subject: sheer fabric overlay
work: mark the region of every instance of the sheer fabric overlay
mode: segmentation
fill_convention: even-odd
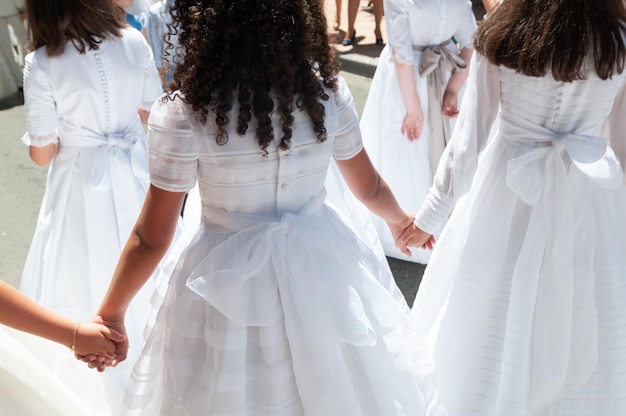
[[[569,83],[557,82],[550,76],[532,78],[495,66],[477,54],[472,64],[469,86],[451,144],[447,147],[426,203],[415,221],[429,233],[437,229],[457,203],[434,251],[412,311],[420,330],[428,334],[428,343],[434,355],[445,404],[451,415],[481,414],[488,415],[619,415],[626,406],[626,334],[622,329],[626,321],[626,284],[626,222],[622,215],[625,209],[623,116],[624,74],[604,82],[591,71],[587,79]]]

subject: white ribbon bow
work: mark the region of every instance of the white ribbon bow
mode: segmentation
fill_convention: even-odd
[[[544,133],[550,141],[530,142],[534,147],[521,156],[508,161],[506,183],[526,204],[534,206],[542,202],[538,215],[543,214],[546,240],[545,251],[538,283],[534,315],[532,360],[531,410],[536,410],[560,397],[587,379],[597,364],[597,322],[594,313],[585,315],[586,322],[575,327],[574,322],[575,307],[595,310],[594,290],[578,290],[574,304],[575,277],[574,272],[574,243],[581,238],[585,238],[585,245],[593,247],[595,230],[592,218],[575,223],[575,211],[590,203],[586,189],[594,184],[608,189],[619,189],[623,183],[623,170],[611,147],[603,138],[568,134],[561,136],[551,133]],[[572,360],[571,351],[576,351],[578,360]]]

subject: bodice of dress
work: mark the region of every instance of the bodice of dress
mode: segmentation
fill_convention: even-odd
[[[149,109],[153,102],[161,93],[160,84],[150,49],[140,32],[129,28],[122,31],[122,37],[104,41],[96,51],[90,50],[81,55],[69,42],[60,56],[47,56],[45,47],[40,48],[26,56],[25,75],[25,103],[28,134],[33,145],[54,138],[58,135],[63,142],[64,133],[79,134],[86,132],[91,136],[105,136],[124,133],[142,134],[142,127],[137,114],[139,108]]]
[[[599,136],[604,121],[612,110],[616,95],[623,80],[622,76],[616,76],[609,80],[603,80],[593,73],[589,74],[588,79],[571,82],[558,82],[549,74],[543,77],[531,77],[525,76],[505,67],[500,67],[500,123],[524,126],[526,139],[533,140],[532,132],[548,131],[558,135],[573,134],[592,136]],[[539,141],[542,137],[536,137]]]
[[[211,213],[216,212],[238,213],[273,218],[277,218],[288,212],[298,213],[309,204],[324,198],[324,182],[331,154],[340,159],[348,159],[360,152],[362,145],[356,111],[348,88],[342,80],[339,92],[326,91],[331,98],[323,103],[326,109],[325,125],[328,137],[325,142],[318,143],[312,129],[310,117],[303,111],[295,111],[290,150],[280,150],[276,143],[282,135],[278,116],[272,114],[275,140],[263,153],[254,136],[256,127],[253,120],[245,136],[240,136],[236,133],[234,124],[229,126],[229,137],[226,144],[220,145],[215,140],[217,128],[209,113],[209,119],[204,126],[195,120],[195,116],[180,98],[164,102],[158,101],[153,108],[149,124],[150,172],[152,183],[159,188],[175,192],[187,191],[194,185],[197,178],[203,209],[203,219],[205,223],[219,223]],[[236,105],[229,120],[237,120],[237,109]]]
[[[437,45],[450,40],[453,36],[460,47],[465,47],[471,45],[472,38],[476,28],[476,23],[471,4],[468,0],[385,0],[384,3],[389,43],[395,54],[397,59],[405,63],[413,63],[413,46],[423,47]]]
[[[542,77],[532,77],[521,75],[510,69],[493,65],[483,56],[475,54],[471,63],[467,89],[451,143],[444,152],[431,191],[417,216],[417,224],[424,230],[436,230],[446,219],[454,206],[456,200],[470,189],[478,164],[478,157],[492,140],[495,145],[508,147],[507,180],[512,189],[527,203],[534,204],[542,191],[536,185],[551,175],[545,172],[545,160],[549,158],[549,165],[564,165],[568,173],[576,171],[599,186],[610,189],[623,186],[623,168],[626,164],[626,140],[623,133],[626,129],[626,119],[622,116],[626,105],[626,74],[615,74],[610,80],[602,80],[590,70],[585,79],[567,83],[556,81],[550,73]],[[576,170],[569,170],[569,163],[575,164]],[[536,184],[532,185],[531,177],[537,178]]]

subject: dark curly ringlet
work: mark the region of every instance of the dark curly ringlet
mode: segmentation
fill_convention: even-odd
[[[586,77],[586,59],[592,57],[596,72],[603,79],[609,79],[612,75],[623,71],[626,57],[626,49],[623,39],[626,18],[623,0],[503,0],[490,15],[480,25],[475,38],[475,46],[478,51],[496,65],[503,65],[529,76],[542,76],[551,71],[555,79],[568,82]]]
[[[185,100],[196,113],[198,121],[205,124],[208,117],[214,117],[218,128],[217,143],[224,144],[228,141],[227,127],[231,121],[228,116],[234,102],[240,104],[236,130],[239,135],[245,135],[253,116],[258,123],[256,139],[264,152],[274,138],[270,115],[274,112],[280,117],[283,134],[278,145],[282,149],[289,149],[292,135],[293,113],[296,109],[303,109],[310,117],[319,143],[327,138],[324,124],[325,110],[321,101],[330,99],[320,84],[320,79],[326,87],[335,91],[338,73],[337,61],[327,33],[326,21],[319,0],[177,0],[171,10],[173,21],[169,31],[178,34],[178,48],[168,44],[168,50],[176,50],[175,59],[179,63],[165,99],[173,99],[175,91],[181,90]]]

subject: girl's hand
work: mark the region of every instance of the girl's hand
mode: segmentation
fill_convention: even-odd
[[[420,137],[424,122],[423,113],[420,109],[417,113],[408,113],[405,117],[402,124],[401,131],[402,134],[406,134],[407,138],[411,141],[418,140]]]
[[[458,102],[458,94],[449,90],[446,90],[443,99],[442,109],[442,113],[445,117],[450,118],[455,118],[459,115]]]
[[[407,213],[405,220],[400,223],[396,224],[387,223],[390,229],[394,241],[397,241],[401,236],[405,234],[407,230],[411,227],[413,223],[413,219],[414,215]],[[412,254],[406,245],[401,246],[397,246],[404,254],[410,257]]]
[[[95,316],[91,323],[82,324],[77,335],[76,348],[76,358],[87,363],[90,368],[95,368],[101,372],[107,367],[114,367],[118,364],[126,359],[129,346],[125,328],[123,322],[123,316],[119,319],[106,319],[100,316]],[[87,333],[85,339],[91,343],[89,348],[80,346],[80,331],[84,326],[92,331]],[[96,343],[102,341],[101,337],[105,337],[107,344],[107,348],[105,352],[99,352],[95,349]],[[111,344],[113,344],[113,350],[109,349]]]
[[[425,232],[418,227],[412,222],[401,235],[394,239],[396,246],[400,249],[411,247],[418,247],[423,249],[432,250],[433,247],[436,241],[433,235]]]

